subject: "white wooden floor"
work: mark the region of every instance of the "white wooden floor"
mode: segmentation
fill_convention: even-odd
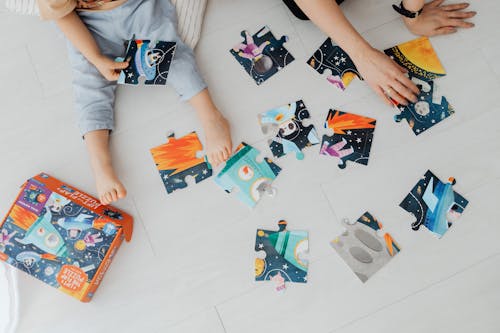
[[[500,332],[500,223],[498,209],[500,201],[500,83],[499,0],[472,0],[472,9],[477,10],[476,29],[431,39],[449,75],[438,80],[457,114],[417,138],[405,123],[393,123],[393,110],[384,105],[362,82],[354,82],[345,93],[338,92],[304,63],[326,37],[310,23],[294,19],[280,0],[211,0],[196,56],[217,104],[231,122],[235,144],[243,140],[269,153],[257,122],[257,113],[302,98],[309,107],[318,130],[331,106],[378,119],[369,167],[351,165],[341,172],[332,160],[320,158],[317,149],[309,149],[303,162],[291,157],[276,161],[284,170],[275,183],[279,190],[276,198],[266,198],[252,211],[214,185],[212,179],[167,198],[148,150],[164,141],[166,132],[174,129],[179,136],[201,128],[191,108],[179,102],[172,89],[120,87],[117,99],[117,130],[113,135],[112,146],[120,174],[131,195],[118,205],[136,217],[135,239],[122,247],[91,304],[82,304],[22,274],[20,278],[22,302],[19,332],[201,332],[205,333],[284,332],[344,333],[371,332]],[[51,24],[8,13],[0,8],[0,100],[2,119],[0,123],[0,214],[5,214],[23,181],[42,170],[91,193],[95,193],[86,153],[77,131],[72,106],[72,89],[64,39]],[[310,230],[309,282],[304,285],[289,285],[284,295],[276,295],[271,285],[253,282],[254,237],[257,227],[274,228],[278,219],[287,218],[290,229]],[[375,214],[402,247],[401,253],[363,285],[328,244],[340,230],[339,222],[342,217],[358,218],[366,209]],[[410,231],[411,216],[397,206],[427,168],[443,178],[457,177],[455,189],[471,201],[462,219],[439,241],[427,233]],[[240,30],[255,31],[267,23],[278,37],[285,33],[291,38],[286,46],[298,60],[258,88],[227,51],[240,40]],[[390,7],[391,0],[348,0],[342,7],[359,31],[375,46],[382,49],[413,38]]]

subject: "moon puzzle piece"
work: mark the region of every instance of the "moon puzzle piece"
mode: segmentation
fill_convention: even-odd
[[[168,75],[171,63],[175,53],[176,46],[176,42],[143,40],[138,40],[130,39],[127,44],[126,55],[122,58],[116,58],[116,61],[120,61],[129,60],[129,66],[125,69],[121,71],[118,81],[119,84],[123,84],[138,85],[140,76],[145,78],[144,84],[149,85],[166,85]]]
[[[155,148],[150,149],[151,154],[159,172],[167,193],[170,194],[176,190],[188,187],[188,183],[186,181],[186,177],[193,177],[196,183],[198,183],[212,176],[212,170],[211,165],[207,162],[206,157],[197,157],[198,152],[202,152],[203,148],[195,131],[176,140],[174,133],[168,137],[168,142]]]
[[[248,31],[242,31],[241,35],[245,41],[233,47],[230,52],[241,65],[249,75],[253,78],[258,86],[289,64],[295,60],[291,53],[282,45],[288,41],[288,36],[282,36],[278,41],[268,27],[265,26],[252,36]]]
[[[400,252],[400,248],[393,239],[390,234],[385,232],[381,223],[374,217],[369,212],[365,212],[357,221],[353,223],[343,220],[342,224],[346,230],[342,234],[330,242],[331,245],[340,256],[347,264],[361,281],[365,282],[392,259],[396,254]]]
[[[297,159],[302,160],[304,157],[303,149],[319,143],[317,132],[313,125],[306,126],[303,122],[310,118],[310,114],[302,100],[277,108],[264,112],[259,115],[259,120],[263,133],[266,134],[270,132],[274,135],[273,139],[269,140],[269,146],[274,156],[278,158],[290,153],[295,153]]]
[[[270,159],[266,158],[261,162],[257,162],[257,158],[260,152],[246,143],[241,143],[236,150],[232,157],[227,161],[225,166],[215,178],[215,182],[229,194],[234,188],[238,188],[238,198],[244,203],[253,208],[259,200],[264,192],[272,196],[275,191],[271,184],[280,172],[281,168],[274,164]]]
[[[278,222],[279,230],[275,231],[260,229],[257,230],[256,235],[255,250],[258,254],[255,260],[255,281],[271,281],[275,282],[277,291],[283,291],[285,287],[285,282],[307,283],[308,262],[305,257],[309,249],[307,231],[287,231],[287,223],[284,219]]]
[[[374,119],[354,114],[331,109],[328,113],[324,126],[333,131],[333,135],[324,135],[321,142],[320,154],[334,157],[338,159],[338,164],[339,168],[344,169],[347,161],[355,162],[360,164],[367,165],[369,160],[370,152],[373,140],[374,131],[376,126],[376,120]]]
[[[352,60],[344,50],[337,45],[329,38],[315,51],[315,52],[307,62],[310,66],[320,74],[325,74],[328,82],[329,82],[342,91],[345,90],[355,77],[357,77],[362,80],[362,78]],[[325,73],[329,70],[330,74]]]
[[[411,225],[412,229],[416,231],[422,226],[424,226],[437,237],[441,238],[448,230],[461,216],[469,202],[462,196],[453,190],[455,183],[455,178],[449,178],[447,183],[444,183],[431,172],[428,170],[411,191],[400,204],[400,207],[412,214],[416,219]]]

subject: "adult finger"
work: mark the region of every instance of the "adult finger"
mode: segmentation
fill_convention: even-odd
[[[435,30],[434,31],[434,35],[444,35],[453,33],[457,32],[457,29],[452,27],[442,27]]]
[[[374,90],[376,93],[384,102],[385,103],[390,106],[394,106],[393,105],[387,96],[384,92],[382,88],[378,87],[375,89]]]
[[[474,27],[474,24],[470,22],[465,21],[461,19],[449,19],[445,22],[447,26],[465,28],[470,28]]]
[[[408,100],[404,97],[392,86],[390,86],[385,90],[386,96],[396,101],[397,103],[405,105],[408,105]]]
[[[427,4],[428,7],[438,7],[445,1],[443,0],[435,0]]]
[[[456,4],[444,5],[440,7],[440,8],[446,11],[457,11],[462,10],[470,6],[469,5],[468,3],[458,3],[460,4]]]
[[[398,81],[394,81],[391,85],[396,91],[408,101],[412,102],[413,103],[417,102],[417,96],[415,93],[405,86]]]
[[[402,75],[397,76],[395,79],[405,87],[410,90],[413,94],[417,95],[421,92],[420,91],[414,82],[410,80],[407,76],[402,74]]]
[[[447,17],[450,18],[465,19],[474,17],[477,13],[478,12],[472,11],[467,12],[459,11],[450,11],[452,12],[447,12]]]

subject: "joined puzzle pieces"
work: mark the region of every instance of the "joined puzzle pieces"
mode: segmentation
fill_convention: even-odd
[[[389,262],[396,254],[400,252],[400,247],[395,243],[390,234],[382,230],[383,226],[379,221],[368,212],[365,212],[358,220],[353,223],[347,219],[342,220],[345,231],[335,239],[331,241],[331,245],[362,282],[366,282],[369,278]]]
[[[151,149],[151,153],[167,192],[169,194],[176,190],[188,187],[185,177],[194,177],[196,183],[197,183],[212,176],[212,170],[210,164],[206,161],[205,157],[197,157],[198,152],[204,150],[195,131],[178,139],[173,134],[169,136],[167,143]]]
[[[305,157],[302,149],[319,143],[318,135],[313,125],[306,126],[304,123],[305,120],[310,118],[310,114],[302,100],[277,108],[270,110],[259,115],[259,120],[263,133],[266,134],[270,131],[275,137],[269,141],[269,146],[274,156],[278,158],[283,156],[294,151],[297,159],[301,160]]]
[[[263,162],[257,162],[259,151],[245,143],[241,143],[231,158],[227,161],[225,166],[215,179],[216,183],[229,193],[235,188],[239,188],[238,196],[240,200],[249,206],[254,207],[259,200],[262,193],[268,193],[273,194],[274,190],[270,185],[280,172],[281,168],[265,157]]]
[[[241,35],[245,41],[237,45],[230,50],[231,53],[235,58],[244,68],[247,73],[253,78],[258,86],[289,64],[295,59],[283,45],[288,40],[288,36],[282,36],[278,41],[266,25],[252,36],[248,31],[243,31]]]
[[[446,232],[460,217],[468,204],[467,200],[452,189],[455,182],[454,178],[450,178],[446,184],[441,182],[429,169],[400,204],[400,207],[412,214],[416,219],[411,226],[413,230],[417,231],[423,225],[430,231],[440,239]]]
[[[283,291],[285,288],[285,282],[307,283],[308,261],[304,258],[309,249],[307,231],[287,231],[287,223],[284,219],[278,222],[279,230],[277,231],[258,229],[256,233],[255,250],[260,256],[256,257],[255,262],[255,281],[263,281],[270,280],[276,283],[276,291]]]

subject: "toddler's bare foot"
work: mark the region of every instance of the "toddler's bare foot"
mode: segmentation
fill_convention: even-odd
[[[209,117],[202,119],[202,123],[206,136],[207,145],[206,150],[209,163],[215,167],[224,162],[230,157],[232,150],[232,144],[229,123],[217,110]]]
[[[98,194],[100,200],[103,205],[108,205],[116,201],[125,197],[127,193],[125,188],[116,175],[111,165],[95,165],[93,167],[96,180],[96,186]]]

